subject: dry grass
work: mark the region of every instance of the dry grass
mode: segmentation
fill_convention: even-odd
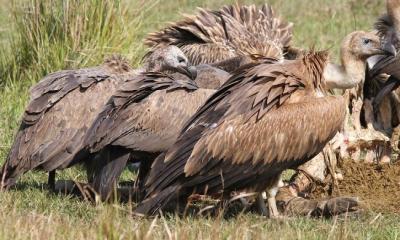
[[[13,8],[18,11],[10,11],[11,4],[6,0],[0,0],[0,86],[0,162],[2,162],[12,142],[12,136],[18,125],[21,114],[28,98],[27,92],[29,87],[49,72],[60,69],[97,64],[102,61],[103,56],[111,52],[119,52],[129,57],[135,65],[145,49],[141,42],[146,33],[156,30],[169,21],[177,20],[182,12],[192,12],[198,6],[214,8],[234,0],[163,0],[146,2],[151,8],[144,9],[140,7],[145,1],[137,0],[121,0],[121,6],[110,0],[67,1],[35,0],[23,0],[32,4],[46,6],[40,10]],[[367,212],[358,217],[342,217],[330,220],[297,218],[283,222],[271,221],[249,213],[231,219],[189,217],[185,218],[170,217],[153,219],[137,219],[130,216],[131,206],[118,204],[94,206],[75,198],[49,194],[43,184],[47,177],[41,173],[29,173],[22,177],[17,189],[0,193],[0,239],[167,239],[307,239],[400,239],[399,216]],[[271,0],[270,2],[281,15],[295,23],[295,45],[301,47],[315,46],[320,49],[331,49],[335,58],[338,53],[338,47],[342,37],[355,29],[369,30],[377,16],[384,10],[383,1],[369,0],[295,0],[291,1]],[[75,179],[85,179],[84,174],[78,169],[71,169],[62,173],[62,178]],[[260,3],[265,1],[255,0],[240,1],[240,3]],[[61,3],[70,3],[69,8],[59,8]],[[130,174],[126,173],[123,178],[131,178]],[[45,16],[38,22],[38,16]],[[15,1],[19,6],[22,1]]]

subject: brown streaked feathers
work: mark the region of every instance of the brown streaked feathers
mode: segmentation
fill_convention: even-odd
[[[327,52],[310,53],[301,59],[280,64],[268,64],[248,65],[232,76],[197,112],[187,124],[177,141],[165,155],[160,155],[154,164],[147,182],[147,197],[138,207],[136,212],[143,214],[154,214],[157,210],[166,206],[170,201],[186,197],[192,193],[227,194],[231,191],[251,189],[257,191],[262,191],[278,178],[283,170],[297,167],[319,153],[325,145],[342,127],[346,110],[344,98],[335,96],[321,96],[324,92],[322,74],[327,61]]]
[[[183,125],[214,91],[209,89],[199,89],[194,81],[179,73],[169,74],[149,72],[141,74],[122,85],[109,101],[104,109],[94,121],[85,138],[84,149],[88,149],[91,154],[96,154],[105,159],[104,150],[111,152],[125,152],[127,156],[123,159],[118,157],[99,161],[95,159],[92,160],[96,166],[93,175],[93,186],[96,192],[100,194],[102,200],[106,200],[110,196],[113,182],[117,180],[128,160],[141,162],[141,168],[138,178],[139,186],[143,185],[144,178],[147,174],[147,170],[156,156],[170,147],[176,140]]]
[[[196,83],[181,74],[168,74],[153,72],[147,73],[143,73],[123,84],[117,92],[116,92],[105,106],[103,111],[98,116],[89,130],[85,138],[85,144],[89,147],[91,152],[97,152],[109,144],[122,144],[121,146],[133,149],[138,149],[137,144],[141,144],[135,136],[130,137],[126,136],[137,132],[150,131],[149,134],[153,133],[157,135],[156,129],[151,129],[149,125],[154,120],[161,121],[164,119],[167,121],[172,121],[171,116],[158,116],[158,114],[176,114],[177,120],[181,118],[189,118],[181,115],[180,112],[184,115],[189,115],[184,113],[187,109],[174,108],[175,112],[167,111],[172,109],[166,104],[172,104],[174,101],[168,101],[168,94],[172,97],[178,97],[183,94],[173,93],[175,91],[190,92],[198,90]],[[153,106],[152,101],[156,102],[159,101],[159,105]],[[127,138],[121,142],[121,138]],[[129,139],[132,143],[126,143]],[[147,113],[150,110],[153,114]],[[139,142],[134,144],[135,140]],[[163,129],[168,131],[171,129]]]
[[[48,171],[54,170],[66,161],[71,159],[80,144],[85,131],[90,125],[93,118],[97,115],[97,111],[106,101],[118,84],[124,80],[125,73],[131,69],[117,58],[107,60],[103,66],[84,69],[62,71],[51,74],[46,77],[31,89],[31,100],[25,111],[20,128],[2,170],[2,175],[4,179],[3,187],[8,187],[14,184],[18,176],[29,170],[38,168]]]
[[[152,47],[160,45],[175,45],[181,48],[188,57],[191,62],[196,65],[203,63],[214,63],[238,56],[244,56],[256,59],[267,57],[279,59],[283,59],[283,49],[288,46],[292,36],[292,24],[283,21],[275,16],[270,6],[266,4],[259,8],[254,5],[246,6],[233,5],[224,7],[218,11],[212,11],[200,9],[197,15],[193,16],[186,16],[185,20],[175,23],[168,27],[158,32],[150,34],[146,40],[146,44]]]

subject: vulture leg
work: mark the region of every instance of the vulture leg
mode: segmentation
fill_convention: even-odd
[[[377,114],[380,105],[384,97],[394,90],[400,86],[400,81],[395,78],[396,77],[390,76],[388,80],[387,80],[382,88],[374,99],[373,102],[374,113]]]
[[[256,199],[259,210],[262,214],[262,215],[267,216],[270,218],[279,218],[280,214],[277,208],[276,202],[276,198],[275,198],[278,192],[279,188],[283,186],[283,182],[282,181],[281,176],[279,176],[271,187],[266,192],[267,196],[268,206],[268,211],[265,205],[265,202],[262,196],[262,194],[259,194]]]
[[[154,161],[147,159],[143,161],[140,164],[139,172],[137,178],[136,182],[135,184],[137,188],[138,186],[139,191],[140,191],[144,190],[144,186],[146,178],[151,168],[152,162]]]
[[[94,190],[99,194],[102,201],[108,200],[116,183],[128,161],[130,156],[130,152],[128,151],[115,148],[104,149],[101,153],[101,159],[94,158],[92,159],[97,160],[90,166],[94,167],[91,170],[93,173],[91,177],[91,184]]]
[[[256,198],[257,204],[257,206],[261,215],[266,216],[270,216],[269,212],[267,208],[263,197],[261,193],[257,195],[257,200]]]
[[[276,196],[280,188],[284,186],[281,176],[280,174],[279,176],[275,181],[273,185],[267,190],[267,196],[269,212],[269,217],[272,218],[280,218],[281,215],[280,214],[277,208],[276,200]]]
[[[275,196],[271,197],[268,197],[268,201],[269,215],[270,218],[279,218],[280,216],[280,214],[277,208],[276,201],[276,200]]]
[[[55,182],[56,170],[52,170],[54,171],[50,171],[48,177],[48,185],[50,189],[50,190],[54,191],[55,189]]]

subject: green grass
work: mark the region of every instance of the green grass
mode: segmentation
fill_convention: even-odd
[[[140,7],[146,1],[138,0],[122,0],[120,5],[112,1],[89,0],[81,2],[81,6],[77,8],[73,5],[80,1],[69,1],[72,11],[67,13],[58,6],[46,7],[35,11],[20,7],[21,1],[15,1],[15,7],[6,0],[0,0],[1,5],[0,12],[0,162],[4,161],[28,98],[28,88],[49,72],[61,69],[87,66],[100,63],[106,55],[112,52],[123,53],[135,66],[146,48],[140,43],[146,34],[163,26],[169,21],[180,19],[179,13],[192,13],[197,6],[215,8],[234,0],[215,1],[211,0],[163,0],[147,3],[146,8]],[[185,239],[267,239],[400,239],[400,217],[395,215],[382,215],[368,211],[357,217],[343,217],[325,220],[319,219],[296,218],[283,222],[267,220],[254,214],[242,214],[235,218],[226,219],[214,218],[181,218],[171,217],[152,219],[137,219],[130,216],[132,206],[128,204],[93,205],[75,198],[49,194],[42,185],[46,180],[46,174],[33,172],[22,176],[18,189],[0,193],[0,239],[130,239],[141,239],[145,237],[152,239],[176,238]],[[294,45],[302,48],[315,47],[319,49],[330,49],[334,58],[338,56],[339,45],[343,36],[356,29],[369,30],[376,18],[384,9],[384,1],[368,0],[295,0],[291,1],[271,0],[270,2],[279,13],[287,19],[295,23]],[[83,172],[76,168],[64,171],[60,177],[71,179],[85,179]],[[28,3],[45,5],[51,2],[56,5],[63,1],[49,1],[27,0]],[[75,27],[79,19],[86,19],[87,23]],[[238,1],[242,3],[260,3],[264,1]],[[42,22],[33,22],[32,18],[42,17]],[[70,21],[65,26],[65,15]],[[124,174],[125,178],[129,178],[130,174]]]

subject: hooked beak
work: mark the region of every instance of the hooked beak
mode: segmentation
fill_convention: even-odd
[[[177,71],[189,77],[190,79],[195,80],[197,76],[197,71],[196,67],[192,66],[188,66],[190,67],[177,67]]]
[[[383,45],[381,49],[382,49],[384,55],[395,56],[396,56],[397,52],[396,49],[393,44],[388,41],[386,41]]]

